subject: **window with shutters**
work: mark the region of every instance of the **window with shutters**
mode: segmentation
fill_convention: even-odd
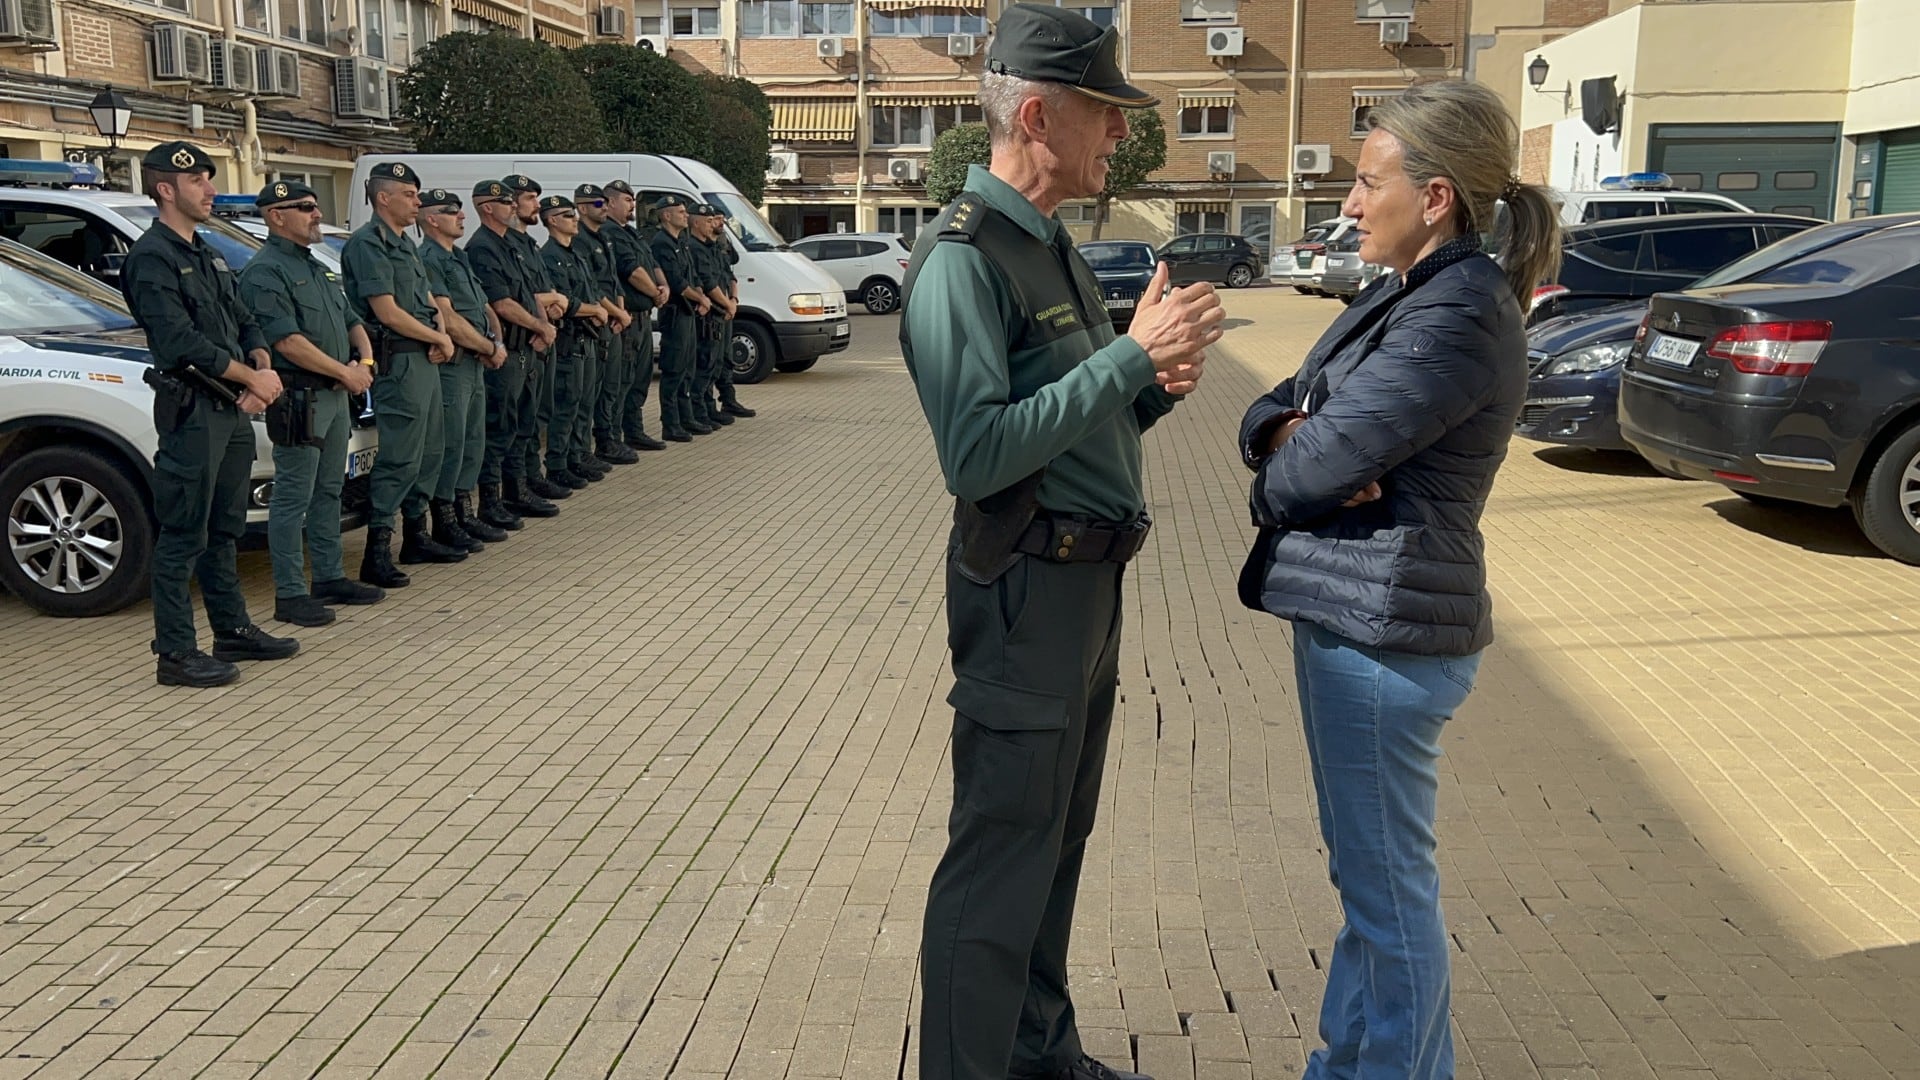
[[[1184,25],[1232,24],[1238,20],[1238,0],[1181,0],[1181,20]]]

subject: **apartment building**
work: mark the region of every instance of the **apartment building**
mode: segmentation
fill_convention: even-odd
[[[1335,213],[1349,188],[1368,109],[1417,80],[1461,74],[1468,44],[1468,0],[1057,0],[1124,35],[1123,62],[1132,80],[1160,95],[1169,159],[1146,188],[1113,206],[1102,235],[1158,241],[1194,231],[1241,232],[1262,245]],[[927,152],[938,133],[979,118],[975,95],[989,35],[1003,0],[840,0],[636,0],[636,29],[644,42],[692,69],[751,79],[766,91],[775,109],[766,211],[776,227],[791,238],[831,231],[897,231],[911,236],[938,211],[923,191]],[[1062,207],[1062,216],[1082,238],[1093,231],[1091,203]]]
[[[604,29],[625,41],[630,30],[624,5],[612,16],[567,0],[0,0],[0,156],[48,160],[101,160],[109,146],[89,114],[88,105],[102,90],[114,89],[131,105],[131,126],[109,161],[109,178],[123,188],[134,183],[138,156],[154,144],[184,137],[204,146],[218,164],[217,185],[225,192],[253,192],[269,179],[299,179],[314,186],[333,221],[345,220],[352,163],[361,154],[403,150],[409,144],[391,121],[397,77],[418,50],[445,32],[497,28],[563,45],[582,44]]]

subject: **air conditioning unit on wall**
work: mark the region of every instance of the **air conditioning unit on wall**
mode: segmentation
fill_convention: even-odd
[[[895,183],[907,183],[919,181],[921,174],[921,161],[916,158],[890,158],[887,162],[888,174]]]
[[[836,37],[818,38],[816,45],[818,57],[824,59],[837,59],[844,56],[845,48],[843,40]]]
[[[1207,56],[1212,57],[1238,57],[1244,54],[1244,27],[1220,27],[1207,30]]]
[[[601,6],[595,12],[595,32],[601,36],[623,38],[627,35],[628,11],[624,6]]]
[[[256,92],[264,97],[300,97],[300,72],[299,55],[291,49],[276,47],[256,49]]]
[[[207,32],[168,22],[154,23],[151,54],[153,83],[178,83],[207,84],[212,80],[211,58],[212,40]]]
[[[56,45],[55,23],[52,0],[0,0],[0,42],[30,45]]]
[[[1386,19],[1379,24],[1380,42],[1382,46],[1406,45],[1409,41],[1411,22],[1405,19]]]
[[[768,180],[779,181],[792,181],[801,179],[800,166],[797,153],[792,151],[774,151],[769,153],[768,164],[765,176]]]
[[[975,34],[949,34],[947,40],[947,53],[950,57],[959,58],[972,57],[978,50],[978,40]]]
[[[355,56],[335,59],[335,113],[338,118],[360,120],[388,120],[391,114],[390,90],[384,66],[368,57]]]
[[[641,50],[664,55],[668,52],[667,40],[664,35],[641,35],[635,39],[635,46]]]
[[[1228,151],[1215,151],[1208,153],[1208,170],[1211,175],[1232,177],[1236,170],[1236,156],[1234,152]]]
[[[238,94],[252,94],[258,89],[258,64],[255,45],[237,41],[213,40],[210,55],[211,78],[209,83],[214,88]]]
[[[1293,172],[1298,175],[1324,175],[1332,170],[1331,146],[1326,144],[1307,144],[1295,146],[1293,153]]]

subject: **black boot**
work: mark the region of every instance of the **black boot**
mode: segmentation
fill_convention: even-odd
[[[590,478],[603,477],[611,473],[613,468],[611,463],[602,460],[595,455],[587,454],[569,463],[569,469],[577,474],[586,475]]]
[[[315,581],[312,586],[312,595],[323,603],[330,604],[361,606],[374,604],[385,598],[383,589],[342,578],[325,581]]]
[[[547,479],[549,483],[565,488],[570,492],[576,490],[582,490],[588,486],[590,482],[585,476],[573,473],[568,468],[561,468],[557,469],[549,468],[547,472]]]
[[[367,541],[360,572],[360,579],[365,583],[384,589],[402,588],[410,584],[410,578],[393,564],[391,553],[392,528],[388,526],[374,526],[367,529]]]
[[[627,445],[615,439],[603,439],[598,441],[594,457],[614,465],[622,465],[638,463],[639,454]]]
[[[430,507],[432,524],[430,535],[435,542],[454,550],[474,554],[484,550],[485,544],[465,531],[460,525],[453,503],[449,500],[432,500]]]
[[[299,651],[299,642],[292,638],[280,638],[269,635],[256,626],[250,624],[236,628],[215,632],[212,654],[214,659],[230,662],[238,660],[276,660],[291,657]]]
[[[707,422],[711,425],[717,427],[732,425],[735,421],[733,417],[722,410],[715,408],[708,413]]]
[[[157,682],[161,685],[184,686],[202,688],[224,686],[236,680],[240,673],[238,667],[230,662],[217,659],[195,649],[180,653],[164,653],[158,655],[156,668]]]
[[[528,517],[549,518],[559,516],[559,508],[535,492],[518,478],[504,477],[503,500],[504,508],[516,514]]]
[[[562,500],[570,497],[574,488],[545,476],[535,475],[525,482],[526,489],[541,498],[552,500]],[[527,513],[521,509],[520,513]]]
[[[277,597],[275,603],[275,620],[301,626],[314,627],[326,625],[335,621],[335,613],[316,597],[309,594],[290,597]]]
[[[477,521],[506,532],[518,531],[525,526],[520,516],[506,506],[502,498],[500,484],[482,484],[480,490],[480,508]],[[489,539],[486,535],[480,534],[483,540]]]
[[[744,406],[735,399],[729,399],[724,401],[721,407],[723,412],[734,417],[749,418],[756,416],[757,411]]]
[[[669,428],[664,431],[663,437],[668,441],[684,443],[692,441],[692,436],[685,430],[678,428]]]
[[[626,436],[625,443],[628,447],[640,451],[657,451],[666,449],[665,443],[648,435],[643,431],[638,434]]]
[[[453,563],[463,561],[467,558],[467,551],[440,544],[429,534],[427,518],[423,517],[403,518],[402,527],[402,543],[398,561],[403,564],[438,563]]]
[[[456,520],[462,530],[475,540],[484,543],[503,543],[509,536],[507,530],[491,525],[471,511],[470,492],[458,491],[453,502]]]

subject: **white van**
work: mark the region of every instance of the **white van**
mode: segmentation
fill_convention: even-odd
[[[426,186],[445,188],[467,198],[476,183],[514,173],[529,175],[549,194],[571,194],[579,183],[605,184],[619,178],[632,186],[643,207],[662,194],[675,193],[713,204],[728,216],[730,239],[741,258],[734,269],[740,281],[741,305],[729,353],[737,382],[760,382],[772,371],[797,372],[811,368],[822,355],[845,350],[851,342],[846,301],[840,286],[808,259],[787,249],[786,242],[732,184],[704,163],[685,158],[659,155],[584,154],[580,155],[397,155],[364,155],[355,164],[350,225],[356,229],[370,220],[371,210],[364,200],[364,185],[372,164],[402,160],[417,172]],[[468,231],[480,228],[476,215],[469,213]],[[544,243],[544,231],[535,226],[529,232]]]

